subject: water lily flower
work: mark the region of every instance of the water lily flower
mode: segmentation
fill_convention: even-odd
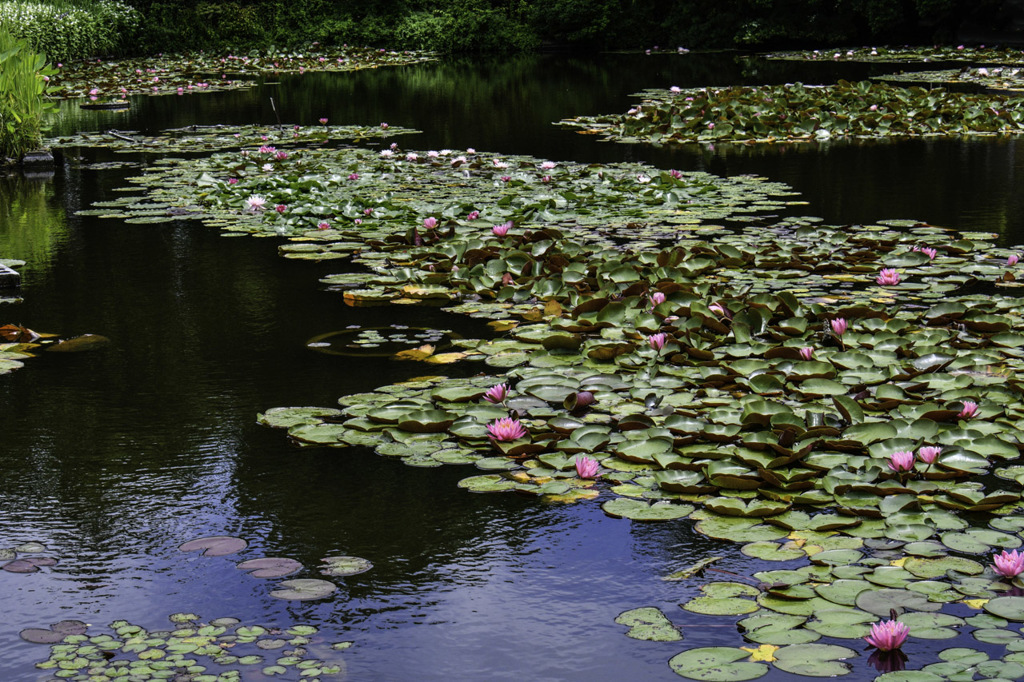
[[[435,150],[429,150],[426,155],[430,158],[436,158],[439,156],[439,152]]]
[[[277,149],[273,146],[261,145],[259,148],[259,153],[270,154],[274,153]],[[262,138],[265,139],[267,138]]]
[[[270,172],[274,170],[273,166],[271,164],[267,163],[261,167],[263,171],[268,172]]]
[[[373,214],[373,210],[375,210],[371,207],[369,208],[365,208],[363,212],[365,216],[370,216]]]
[[[264,197],[257,195],[251,195],[246,201],[248,209],[254,212],[264,210],[266,201]]]
[[[551,161],[545,161],[540,164],[540,168],[544,170],[550,170],[555,168],[557,164]]]
[[[864,639],[871,645],[882,651],[891,651],[900,648],[905,641],[909,632],[909,628],[906,624],[893,620],[886,620],[872,625],[871,630],[871,634]]]
[[[973,401],[963,401],[961,410],[957,416],[961,419],[970,419],[977,415],[979,407],[977,403]]]
[[[542,184],[543,183],[548,183],[552,180],[551,176],[547,175],[541,177]]]
[[[329,119],[325,117],[319,119],[319,123],[322,125],[326,125],[327,124]]]
[[[385,130],[389,128],[389,124],[385,122],[382,122],[380,125],[381,129],[383,129]]]
[[[731,319],[731,312],[727,309],[720,303],[714,302],[708,306],[709,310],[713,312],[720,317]]]
[[[649,295],[649,298],[652,308],[663,303],[666,299],[666,295],[662,292],[656,291]]]
[[[917,455],[920,460],[930,465],[935,461],[938,456],[942,452],[942,448],[937,446],[926,446],[919,448]]]
[[[382,158],[389,158],[393,156],[394,152],[390,149],[384,149],[379,152],[379,156]]]
[[[280,204],[279,204],[275,206],[275,209],[277,213],[282,214],[286,211],[286,205]]]
[[[830,325],[832,332],[835,336],[842,336],[846,331],[848,327],[848,324],[845,318],[836,318],[830,321]]]
[[[1024,572],[1024,553],[1020,553],[1016,550],[1009,551],[1004,550],[999,554],[993,556],[993,567],[996,572],[1005,577],[1012,578]]]
[[[595,478],[598,474],[599,468],[599,463],[593,458],[583,455],[578,455],[575,459],[575,465],[577,473],[580,478],[587,479]]]
[[[501,161],[495,158],[492,162],[494,167],[497,168],[501,169],[508,168],[508,163]]]
[[[279,160],[286,160],[289,156],[287,152],[283,151],[278,151],[275,155],[275,159]]]
[[[471,147],[466,149],[466,153],[469,154],[475,154],[476,152],[475,148],[474,148]]]
[[[665,346],[667,339],[666,333],[657,333],[645,338],[649,346],[656,351],[659,351]]]
[[[896,451],[891,454],[888,464],[889,468],[894,472],[901,473],[909,471],[913,469],[915,456],[912,451]]]
[[[1016,265],[1020,261],[1020,256],[1017,254],[1011,254],[1007,259],[1007,265],[1010,266]]]
[[[474,210],[470,212],[467,216],[467,220],[472,221],[478,219],[480,215],[479,211]]]
[[[502,403],[506,398],[510,389],[506,383],[502,383],[491,387],[485,393],[483,397],[487,402],[494,403]]]
[[[330,227],[329,223],[325,222],[320,222],[318,225],[318,229],[321,230],[326,230],[330,229]]]
[[[93,88],[93,89],[89,91],[89,95],[96,95],[100,92],[99,91],[97,88]]]
[[[428,230],[433,230],[437,225],[437,219],[431,216],[423,220],[423,227]]]
[[[883,268],[880,273],[876,278],[876,283],[883,286],[892,286],[898,284],[900,281],[900,276],[897,270],[893,268]]]
[[[500,177],[500,181],[507,183],[507,182],[511,181],[511,176],[505,175],[504,175]]]
[[[500,225],[496,225],[492,226],[492,232],[495,236],[502,237],[506,236],[511,228],[514,226],[513,221],[510,220]]]
[[[674,169],[669,170],[671,177],[672,177],[677,180],[682,179],[683,175],[681,171]]]
[[[363,222],[361,218],[358,218],[354,219],[354,224],[357,225],[361,225],[362,223]]]
[[[238,183],[238,179],[233,177],[232,177],[228,179],[228,183],[229,185],[233,185]]]
[[[528,432],[518,419],[514,419],[509,417],[504,417],[496,420],[486,427],[489,432],[489,437],[496,441],[513,441],[527,436]]]
[[[673,93],[679,93],[683,90],[678,86],[672,86],[668,89]]]
[[[814,349],[811,347],[802,347],[799,352],[800,355],[803,360],[811,360],[813,356]]]
[[[348,180],[357,180],[361,177],[356,173],[352,173],[348,176]]]

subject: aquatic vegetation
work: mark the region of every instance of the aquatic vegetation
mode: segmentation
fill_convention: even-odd
[[[617,142],[667,144],[694,142],[765,142],[884,138],[915,136],[1021,134],[1024,130],[1024,114],[1017,99],[1001,94],[971,94],[916,87],[903,88],[872,81],[849,82],[840,80],[836,85],[808,86],[799,83],[759,87],[740,86],[696,89],[673,93],[667,90],[651,90],[635,95],[643,98],[641,103],[622,115],[582,116],[561,121],[561,125],[580,129],[579,133],[598,135]]]
[[[1019,94],[1024,87],[1024,70],[1020,67],[1003,67],[983,68],[965,67],[958,70],[919,71],[879,76],[874,77],[874,80],[897,84],[914,83],[925,83],[933,85],[960,85],[967,84],[983,87],[991,91]]]
[[[267,625],[245,625],[237,618],[220,618],[204,622],[195,614],[180,613],[169,616],[173,630],[150,630],[123,620],[113,621],[106,632],[89,632],[90,626],[80,621],[68,620],[53,624],[50,628],[27,628],[21,632],[22,638],[30,642],[51,644],[49,658],[35,665],[41,670],[54,672],[55,678],[77,681],[121,678],[143,680],[170,679],[220,680],[239,679],[240,670],[267,677],[290,675],[289,679],[331,677],[344,673],[344,664],[335,653],[348,649],[352,642],[329,643],[323,639],[317,627],[309,625],[278,627]]]
[[[0,166],[9,158],[18,160],[25,154],[38,148],[42,140],[46,114],[53,110],[53,105],[45,101],[44,96],[47,92],[48,80],[54,71],[46,66],[45,57],[32,49],[26,41],[13,37],[9,23],[0,11]]]
[[[350,71],[368,68],[424,63],[436,59],[431,53],[377,50],[369,48],[344,47],[329,51],[289,52],[251,52],[244,55],[218,55],[198,53],[106,61],[95,59],[63,64],[51,77],[48,96],[57,98],[98,97],[122,97],[130,95],[179,95],[218,90],[246,88],[256,84],[258,79],[269,74]],[[327,119],[321,118],[320,125],[326,125]]]
[[[599,463],[594,459],[584,455],[577,455],[574,462],[577,474],[580,478],[589,479],[596,478],[600,469]]]
[[[827,61],[889,62],[928,62],[963,61],[1002,64],[1024,64],[1024,50],[1012,48],[997,48],[961,45],[956,47],[948,46],[891,46],[840,48],[765,53],[760,57],[778,60]]]
[[[833,227],[797,213],[790,188],[751,177],[719,178],[699,173],[671,173],[636,164],[558,164],[559,188],[539,180],[537,159],[446,150],[381,156],[376,148],[326,149],[300,141],[268,176],[257,146],[187,160],[167,159],[132,180],[132,191],[96,211],[136,222],[194,219],[234,234],[283,235],[282,256],[313,260],[349,258],[363,270],[323,278],[350,306],[442,302],[453,312],[488,319],[494,338],[452,340],[460,362],[478,362],[488,374],[464,378],[424,377],[339,399],[339,407],[273,408],[257,418],[302,445],[375,452],[413,466],[474,465],[459,486],[473,493],[519,492],[547,503],[596,503],[609,516],[638,522],[689,523],[704,536],[739,544],[742,555],[764,562],[792,562],[793,569],[757,571],[752,583],[708,582],[682,605],[688,614],[737,616],[746,647],[703,647],[681,653],[668,663],[680,675],[697,679],[752,679],[775,669],[802,675],[843,675],[859,664],[854,649],[816,641],[823,637],[859,640],[893,610],[910,631],[905,650],[918,638],[945,639],[968,629],[981,642],[1018,642],[1024,603],[986,563],[993,552],[1022,547],[1020,438],[1024,319],[1007,274],[1006,251],[991,233],[959,233],[911,220]],[[673,637],[656,614],[645,612],[623,618],[634,634]],[[243,199],[254,194],[289,206],[286,214],[247,212]],[[884,269],[899,270],[900,285],[880,290],[873,280]],[[986,672],[1011,674],[1019,664],[984,658]],[[511,221],[517,228],[497,240],[490,227]],[[501,405],[484,398],[498,385],[505,385]],[[986,612],[964,618],[963,605]],[[578,470],[585,455],[598,465]],[[989,512],[988,526],[971,523]]]
[[[141,19],[140,13],[130,5],[116,0],[74,0],[58,3],[33,0],[3,0],[0,4],[0,18],[9,23],[12,32],[29,43],[34,51],[42,53],[53,63],[123,52],[130,49]]]

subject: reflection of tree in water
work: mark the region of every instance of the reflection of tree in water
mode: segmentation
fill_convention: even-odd
[[[49,269],[57,248],[66,238],[66,227],[63,209],[56,200],[52,178],[28,179],[19,174],[0,176],[0,258],[23,260],[31,264],[30,271],[37,273]]]

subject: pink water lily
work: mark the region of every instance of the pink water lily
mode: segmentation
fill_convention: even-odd
[[[326,230],[330,229],[330,227],[329,223],[325,222],[320,222],[318,225],[318,229],[321,230]]]
[[[436,227],[438,222],[436,218],[432,217],[429,217],[423,220],[423,227],[428,230],[432,230]]]
[[[486,427],[489,432],[490,436],[493,440],[502,442],[513,441],[527,436],[529,431],[521,424],[519,420],[507,417],[497,419],[497,420]]]
[[[845,318],[837,318],[830,321],[830,325],[832,332],[835,336],[842,336],[846,331],[848,327],[848,324]]]
[[[905,641],[909,633],[909,628],[906,624],[893,620],[886,620],[872,625],[870,635],[864,638],[868,643],[881,651],[892,651],[900,648]]]
[[[582,455],[578,455],[575,459],[575,466],[577,473],[580,478],[587,479],[595,478],[598,474],[599,468],[599,463],[595,459]]]
[[[934,260],[937,255],[937,249],[930,247],[914,246],[912,251],[923,253],[928,256],[930,260]]]
[[[491,387],[486,391],[483,397],[485,400],[491,403],[500,403],[504,401],[508,394],[509,388],[507,384],[503,383]]]
[[[511,220],[500,225],[496,225],[492,226],[492,233],[497,236],[502,237],[506,236],[511,228],[512,228],[514,224]]]
[[[937,446],[926,446],[919,448],[917,455],[920,460],[930,465],[937,459],[938,455],[942,453],[942,448]]]
[[[799,352],[802,359],[805,360],[811,360],[813,356],[814,349],[811,347],[802,347]]]
[[[1017,254],[1011,254],[1007,259],[1007,265],[1012,266],[1016,265],[1020,261],[1020,256]]]
[[[1012,578],[1024,572],[1024,553],[1020,553],[1016,550],[1009,551],[1004,549],[1000,554],[994,555],[993,560],[993,567],[996,572],[1005,577]]]
[[[474,210],[470,212],[467,216],[467,221],[472,221],[478,219],[480,215],[479,211]]]
[[[889,468],[894,472],[901,473],[909,471],[913,469],[915,457],[913,451],[894,451],[890,457],[888,464]]]
[[[963,401],[961,410],[957,416],[961,419],[971,419],[977,415],[979,408],[978,404],[976,402],[967,400],[969,401]]]
[[[891,268],[883,268],[875,280],[877,284],[884,286],[893,286],[900,283],[900,276],[898,270]]]
[[[653,350],[659,351],[665,346],[667,339],[666,333],[657,333],[647,337],[646,341]]]
[[[348,180],[355,181],[353,180],[357,180],[361,177],[356,173],[352,173],[348,176]]]
[[[652,308],[662,303],[666,300],[666,296],[663,292],[657,291],[650,294],[649,298]]]

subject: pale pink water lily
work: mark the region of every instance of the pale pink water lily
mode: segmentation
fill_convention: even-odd
[[[909,628],[906,624],[893,620],[884,620],[871,626],[871,633],[865,639],[867,643],[882,651],[892,651],[900,648],[905,641],[909,633]]]
[[[494,159],[492,161],[493,167],[501,169],[508,168],[508,163],[502,161],[498,159]]]
[[[1016,265],[1020,261],[1020,256],[1017,254],[1011,254],[1007,259],[1007,265],[1012,266]]]
[[[438,222],[436,218],[431,216],[423,220],[423,227],[428,230],[432,230],[436,227]]]
[[[575,466],[577,473],[580,478],[587,479],[595,478],[598,474],[599,468],[599,463],[593,458],[583,455],[578,455],[575,459]]]
[[[545,161],[540,164],[540,168],[544,170],[550,170],[555,168],[557,164],[554,162],[549,161]]]
[[[266,163],[261,167],[264,172],[272,172],[274,169],[273,165],[269,163]]]
[[[884,286],[893,286],[900,283],[900,276],[898,271],[893,268],[883,268],[875,280],[877,284]]]
[[[924,247],[916,245],[911,249],[915,252],[923,253],[928,256],[930,260],[934,260],[937,255],[937,251],[935,248],[924,246]]]
[[[369,208],[365,208],[363,212],[363,214],[367,216],[371,216],[373,214],[373,210],[375,210],[371,207]]]
[[[656,333],[646,338],[647,344],[653,349],[660,352],[661,349],[665,346],[667,339],[667,335],[664,333]]]
[[[526,437],[528,433],[527,429],[523,426],[519,420],[508,417],[503,417],[490,424],[486,427],[489,433],[489,437],[494,440],[503,442],[512,441]]]
[[[417,161],[419,157],[416,153],[411,152],[406,154],[406,160],[412,162]]]
[[[915,457],[913,451],[894,451],[890,457],[888,464],[889,468],[894,472],[901,473],[909,471],[913,469]]]
[[[656,291],[650,294],[649,298],[652,308],[663,303],[666,299],[666,295],[662,292]]]
[[[89,91],[89,95],[97,95],[99,92],[100,91],[96,88],[94,88]]]
[[[922,446],[917,453],[917,457],[922,461],[930,465],[935,461],[938,456],[942,452],[942,448],[937,446]]]
[[[320,117],[319,122],[321,125],[325,125],[327,124],[329,119],[327,118],[321,118]]]
[[[812,347],[802,347],[799,351],[800,356],[804,360],[811,360],[813,356],[814,350]]]
[[[511,228],[513,227],[513,221],[510,220],[500,225],[496,225],[492,226],[492,233],[497,236],[502,237],[506,236]]]
[[[288,159],[289,157],[288,153],[284,151],[278,151],[275,155],[275,159],[280,161]]]
[[[276,151],[276,147],[263,145],[258,149],[259,153],[270,154],[274,153]]]
[[[830,321],[830,327],[834,336],[842,336],[847,330],[848,324],[845,318],[836,318]]]
[[[264,197],[257,195],[251,195],[246,201],[248,209],[254,212],[264,210],[266,201]]]
[[[478,219],[480,215],[479,211],[474,210],[470,212],[467,216],[467,220],[472,221]]]
[[[709,310],[713,312],[720,317],[731,319],[732,315],[731,312],[720,303],[714,302],[708,306]]]
[[[957,416],[961,419],[971,419],[977,415],[979,408],[978,404],[973,401],[963,401],[961,410]]]
[[[379,156],[382,158],[389,158],[393,156],[394,152],[390,149],[384,149],[379,152]]]
[[[485,393],[483,397],[487,402],[494,403],[500,403],[504,401],[508,395],[509,389],[508,385],[504,383],[490,387]]]
[[[541,177],[542,184],[543,183],[550,183],[552,179],[550,175],[546,175]]]
[[[361,225],[362,223],[363,222],[361,218],[358,218],[354,219],[354,224],[357,225]]]
[[[1012,578],[1024,572],[1024,553],[1020,553],[1016,550],[1009,551],[1004,549],[1000,554],[994,555],[993,560],[993,569],[999,574],[1008,578]]]
[[[387,129],[389,128],[389,124],[385,122],[382,122],[380,125],[381,128],[386,130]]]

